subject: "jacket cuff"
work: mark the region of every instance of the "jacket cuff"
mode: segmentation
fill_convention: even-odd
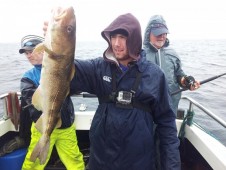
[[[186,75],[182,75],[184,76],[178,76],[177,79],[178,83],[181,87],[185,87],[186,86],[184,82],[185,82],[185,79]]]

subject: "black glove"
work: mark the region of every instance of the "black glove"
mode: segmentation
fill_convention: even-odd
[[[184,83],[186,88],[190,89],[192,85],[193,86],[194,86],[195,80],[193,76],[186,76],[184,77],[185,79]]]

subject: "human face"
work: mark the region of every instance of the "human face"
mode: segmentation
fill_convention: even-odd
[[[116,34],[111,36],[111,44],[113,52],[115,57],[118,61],[120,63],[124,65],[127,65],[130,60],[131,62],[131,57],[129,57],[126,43],[127,39],[127,37],[121,34]]]
[[[152,45],[158,49],[162,48],[165,43],[167,36],[167,34],[165,33],[158,36],[156,36],[152,33],[150,33],[150,41]]]
[[[32,65],[41,65],[42,63],[43,57],[43,53],[33,53],[33,51],[25,51],[25,55],[29,61]]]

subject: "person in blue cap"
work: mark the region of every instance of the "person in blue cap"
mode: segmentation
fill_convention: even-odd
[[[50,149],[48,153],[47,160],[44,164],[40,164],[40,162],[38,159],[34,162],[30,161],[30,156],[36,144],[41,136],[41,133],[35,128],[35,124],[41,115],[43,111],[38,111],[31,103],[33,95],[40,83],[42,64],[44,53],[33,53],[34,48],[40,43],[44,42],[44,38],[34,35],[29,35],[22,38],[21,43],[21,48],[19,49],[19,53],[22,54],[24,53],[28,60],[34,67],[25,72],[21,79],[20,83],[21,97],[21,104],[22,110],[21,114],[23,117],[21,124],[21,131],[23,135],[26,135],[26,140],[29,136],[29,141],[27,141],[28,150],[22,166],[22,170],[27,170],[36,169],[41,170],[45,169],[52,155],[54,149],[56,149],[60,159],[66,169],[80,170],[84,170],[84,165],[83,156],[79,149],[77,141],[77,137],[75,131],[74,121],[75,117],[74,112],[74,108],[70,95],[66,98],[61,109],[61,116],[62,124],[60,128],[56,128],[52,133],[50,139],[51,137]]]
[[[198,89],[200,85],[199,81],[196,81],[193,76],[188,76],[183,72],[181,61],[178,55],[175,50],[169,47],[169,40],[166,35],[170,33],[169,32],[166,22],[163,17],[164,16],[158,15],[153,15],[150,19],[146,27],[144,35],[143,47],[146,53],[146,58],[153,63],[157,64],[163,71],[166,77],[169,88],[169,94],[176,91],[181,88],[186,88],[192,90]],[[161,169],[161,165],[160,160],[162,156],[160,153],[159,135],[157,130],[155,132],[156,157],[156,169]],[[181,98],[181,92],[171,96],[171,106],[176,116],[177,112],[180,98]],[[157,128],[157,124],[153,129]]]
[[[174,92],[180,88],[180,87],[185,88],[192,90],[198,89],[200,85],[199,81],[196,81],[193,76],[187,76],[184,72],[182,68],[182,65],[180,57],[178,55],[175,50],[170,47],[169,39],[167,38],[167,34],[169,34],[169,30],[163,16],[159,15],[155,15],[150,18],[150,19],[145,30],[144,37],[143,45],[145,52],[146,50],[146,55],[147,59],[156,64],[159,65],[165,74],[168,83],[170,94]],[[177,112],[179,101],[181,97],[181,93],[178,93],[174,95],[171,95],[172,101],[172,105],[175,115]]]
[[[23,109],[23,107],[27,105],[27,98],[31,95],[30,91],[26,97],[26,101],[24,97],[21,97],[20,117],[19,122],[20,120],[19,133],[17,134],[4,145],[0,148],[0,156],[2,156],[8,153],[10,153],[18,149],[28,147],[30,143],[31,137],[31,132],[30,130],[32,121],[30,118],[30,114],[28,109]],[[43,42],[44,38],[34,35],[27,35],[21,39],[21,46],[19,50],[20,55],[21,54],[25,54],[25,55],[30,63],[35,67],[32,69],[33,73],[39,73],[41,69],[41,65],[43,57],[43,55],[41,54],[34,56],[32,56],[32,52],[33,50],[38,44]],[[27,89],[31,89],[31,85],[27,86],[30,87]],[[30,85],[32,81],[29,81]]]

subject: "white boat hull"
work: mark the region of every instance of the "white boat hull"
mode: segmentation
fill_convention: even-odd
[[[226,147],[222,144],[216,139],[212,136],[207,133],[194,123],[190,125],[192,126],[185,125],[184,133],[185,131],[184,140],[190,141],[189,142],[195,151],[196,149],[198,153],[200,158],[206,162],[205,164],[208,168],[206,169],[226,170]],[[85,110],[83,111],[76,111],[75,114],[75,121],[74,123],[76,127],[78,139],[78,141],[82,139],[83,137],[82,141],[86,140],[86,147],[89,147],[89,140],[88,135],[91,124],[93,119],[94,113],[94,111],[89,111]],[[0,121],[0,139],[6,134],[13,131],[16,131],[15,128],[10,119],[5,119],[1,118]],[[183,122],[183,120],[177,119],[176,122],[178,133],[180,130],[181,126]],[[181,145],[185,144],[186,145],[185,143],[181,142]],[[220,121],[224,124],[224,123],[221,119]],[[188,146],[182,146],[186,148]],[[186,151],[189,152],[189,149]],[[89,152],[89,149],[85,149],[88,150]],[[0,144],[3,145],[3,143]],[[193,157],[193,155],[190,156]],[[4,117],[6,116],[5,114]],[[189,159],[191,158],[186,158]],[[197,158],[192,158],[195,159]],[[183,164],[183,159],[182,162]]]

